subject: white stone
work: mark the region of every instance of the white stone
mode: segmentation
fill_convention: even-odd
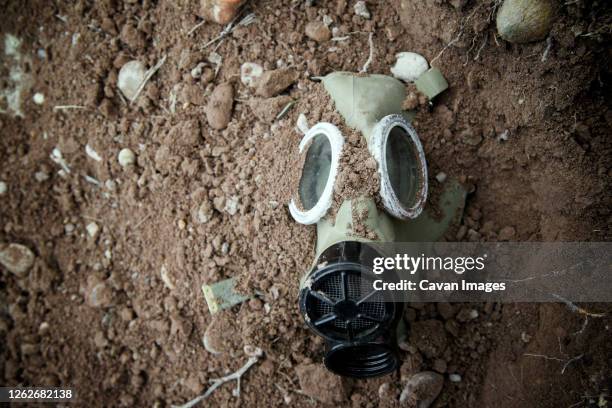
[[[86,228],[87,232],[90,237],[95,238],[99,230],[99,226],[94,222],[90,222],[92,223],[87,224]]]
[[[33,96],[33,100],[35,104],[40,105],[44,104],[45,98],[44,94],[40,93],[35,93]]]
[[[442,172],[440,172],[436,175],[436,179],[439,183],[443,183],[447,178],[447,177],[446,173]]]
[[[303,113],[299,113],[296,125],[299,131],[305,134],[307,133],[309,129],[309,125],[306,117]]]
[[[121,166],[124,167],[131,165],[135,163],[135,156],[134,152],[130,149],[128,148],[124,148],[119,152],[118,157],[118,161]]]
[[[427,60],[419,54],[411,52],[401,52],[396,55],[396,64],[390,69],[394,77],[406,82],[415,82],[422,74],[428,70],[429,66]]]
[[[94,160],[99,162],[103,160],[102,159],[100,155],[88,144],[86,144],[85,149],[87,155]]]
[[[449,380],[452,382],[458,383],[456,382],[461,382],[462,378],[459,374],[451,374],[449,376]]]
[[[0,195],[2,195],[6,193],[8,189],[8,187],[6,183],[2,181],[0,181]]]
[[[38,171],[40,172],[36,172],[34,176],[37,181],[39,182],[43,182],[49,179],[49,174],[43,171]]]
[[[146,75],[146,69],[144,64],[137,60],[132,60],[123,65],[119,72],[117,85],[125,97],[131,101],[135,96]]]
[[[25,276],[32,266],[35,258],[33,252],[27,247],[23,245],[15,243],[11,243],[5,247],[0,252],[0,264],[6,268],[10,272],[21,278]]]
[[[245,85],[251,87],[255,87],[259,78],[263,73],[263,67],[255,63],[247,62],[242,64],[240,70],[241,78],[241,82]]]
[[[365,1],[361,0],[356,2],[354,6],[354,10],[355,14],[366,19],[370,19],[371,15],[368,9],[367,8]]]
[[[225,209],[226,212],[231,215],[235,215],[237,213],[238,207],[238,198],[234,196],[232,196],[226,200]]]
[[[174,283],[170,277],[167,268],[163,265],[162,265],[160,273],[162,282],[163,282],[166,287],[171,290],[174,290],[176,287]]]

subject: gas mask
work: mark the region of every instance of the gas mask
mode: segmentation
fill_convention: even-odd
[[[327,348],[324,362],[327,368],[339,375],[361,378],[383,375],[397,369],[398,360],[395,348],[398,329],[402,323],[403,304],[374,291],[370,279],[374,277],[369,267],[374,257],[380,256],[375,243],[405,240],[400,232],[406,228],[406,220],[416,219],[421,213],[426,201],[428,189],[426,160],[419,137],[402,110],[405,88],[399,80],[383,75],[366,75],[338,72],[322,77],[322,83],[344,123],[320,122],[308,129],[299,145],[302,165],[301,176],[289,208],[292,217],[299,223],[317,226],[317,243],[313,265],[302,278],[299,296],[300,311],[310,329],[325,339]],[[341,127],[358,132],[366,141],[367,155],[375,159],[377,178],[376,194],[337,197],[335,186],[338,176],[350,162],[343,157],[347,146]],[[373,183],[376,178],[362,182]]]

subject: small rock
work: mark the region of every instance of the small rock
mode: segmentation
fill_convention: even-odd
[[[27,247],[20,244],[12,243],[8,245],[0,250],[0,264],[2,265],[10,272],[21,278],[25,277],[32,266],[34,262],[35,257],[32,251]]]
[[[118,156],[118,160],[119,164],[123,167],[126,167],[134,164],[136,160],[134,152],[130,149],[128,148],[124,148],[119,152]]]
[[[211,127],[218,130],[225,129],[231,120],[234,94],[233,86],[229,83],[224,83],[217,86],[213,92],[208,103],[206,113],[207,119]]]
[[[239,8],[242,4],[244,0],[200,0],[200,4],[199,15],[209,21],[224,25],[232,21],[235,17]]]
[[[453,382],[457,383],[462,381],[462,379],[461,375],[454,373],[449,375],[449,379],[452,383]]]
[[[49,333],[50,328],[50,324],[46,321],[41,323],[38,330],[38,334],[42,336],[47,335],[45,334]]]
[[[433,320],[419,321],[412,324],[412,330],[410,334],[410,343],[414,344],[427,358],[433,358],[441,355],[446,347],[447,341],[446,332],[444,328],[444,325],[440,320]]]
[[[440,183],[443,183],[447,178],[447,174],[443,172],[439,172],[436,176],[436,180]]]
[[[509,241],[513,239],[515,237],[516,233],[515,228],[511,226],[506,226],[499,231],[498,236],[498,240],[501,241]]]
[[[240,336],[237,336],[238,332],[235,321],[229,312],[223,312],[214,316],[206,329],[202,340],[204,348],[210,353],[215,355],[238,350],[242,345],[236,343],[241,341]]]
[[[44,94],[40,93],[35,93],[33,96],[33,102],[38,105],[42,105],[44,103],[45,99],[45,98]]]
[[[268,98],[279,94],[293,84],[299,78],[299,73],[292,69],[288,68],[279,69],[265,72],[260,78],[258,82],[256,93],[261,96]]]
[[[94,334],[94,343],[98,349],[102,349],[106,347],[109,343],[106,337],[103,332],[100,330]]]
[[[34,174],[35,179],[39,182],[43,182],[49,179],[49,175],[47,172],[43,171],[39,171]]]
[[[366,1],[360,0],[355,3],[354,8],[354,13],[358,16],[362,17],[366,19],[370,19],[371,15],[366,5]]]
[[[202,224],[206,223],[207,222],[212,218],[213,214],[213,209],[212,205],[210,201],[206,199],[206,200],[201,203],[197,210],[196,217],[198,222]]]
[[[389,382],[385,382],[380,385],[378,389],[378,393],[379,399],[384,400],[388,400],[391,396],[391,391],[390,393],[391,388]]]
[[[514,43],[524,43],[541,40],[547,36],[551,28],[555,15],[555,2],[551,0],[505,0],[499,9],[496,19],[496,24],[498,32],[504,40]]]
[[[472,146],[476,146],[482,142],[483,138],[481,132],[468,128],[462,132],[461,132],[460,136],[463,142],[464,143]]]
[[[87,224],[86,228],[87,232],[90,237],[95,238],[99,230],[99,226],[94,222],[90,222],[92,223]]]
[[[416,109],[419,105],[419,98],[415,92],[409,92],[402,103],[402,110],[412,110]]]
[[[428,70],[429,66],[427,60],[419,54],[411,52],[401,52],[396,55],[396,64],[391,68],[391,72],[395,78],[397,78],[405,82],[415,82],[422,74]]]
[[[28,356],[38,354],[40,350],[40,348],[38,344],[23,343],[20,347],[22,355]]]
[[[450,319],[451,318],[455,315],[456,311],[455,312],[455,307],[449,303],[445,302],[441,302],[436,304],[437,308],[437,309],[440,315],[446,320]]]
[[[303,364],[296,367],[296,371],[301,389],[304,394],[318,401],[329,404],[335,404],[340,403],[346,400],[346,393],[342,381],[342,377],[336,375],[327,370],[323,365],[317,364]]]
[[[441,359],[435,359],[432,366],[434,370],[442,374],[446,372],[447,368],[447,363],[445,360]]]
[[[441,375],[430,371],[425,371],[414,375],[410,378],[400,395],[399,403],[411,407],[428,408],[438,396],[443,386],[444,380]]]
[[[168,289],[173,290],[176,288],[174,281],[170,275],[167,268],[163,264],[160,270],[160,272],[161,280]]]
[[[6,193],[8,189],[6,182],[0,181],[0,195],[2,195]]]
[[[463,8],[467,3],[468,0],[451,0],[449,1],[454,8],[459,10]]]
[[[144,80],[146,73],[146,69],[144,64],[137,60],[132,60],[123,65],[118,74],[117,85],[120,90],[127,99],[131,101],[136,95],[138,89]]]
[[[225,207],[226,208],[224,208],[227,213],[231,215],[235,215],[237,213],[238,207],[238,197],[232,196],[226,200]]]
[[[112,299],[112,290],[105,282],[99,282],[101,283],[94,284],[87,295],[87,302],[91,307],[100,308],[107,307],[111,305]]]
[[[87,156],[88,156],[94,160],[99,162],[102,161],[102,157],[88,144],[86,144],[85,149]]]
[[[479,314],[477,310],[476,309],[472,309],[465,307],[460,310],[456,317],[459,322],[465,322],[473,320],[477,318],[478,318]]]
[[[190,71],[190,75],[195,79],[202,77],[203,71],[207,64],[203,62],[200,62]]]
[[[255,87],[259,78],[263,75],[263,67],[257,63],[247,62],[242,64],[240,69],[241,81],[243,84],[249,87]]]
[[[314,21],[307,24],[305,28],[305,34],[310,38],[315,41],[320,43],[328,41],[331,39],[331,32],[329,28],[322,22],[318,21]]]

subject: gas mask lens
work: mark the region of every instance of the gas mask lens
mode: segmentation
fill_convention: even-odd
[[[299,151],[302,156],[306,150],[300,179],[296,197],[289,204],[290,213],[297,222],[304,224],[312,224],[317,222],[324,216],[331,205],[334,186],[344,139],[338,128],[329,123],[321,122],[309,129],[300,143]]]
[[[408,219],[415,218],[422,212],[427,196],[427,168],[423,149],[415,130],[403,116],[395,114],[384,117],[375,127],[370,144],[370,148],[379,165],[379,170],[381,181],[380,195],[386,210],[395,217],[401,219]]]
[[[330,172],[332,156],[331,151],[331,145],[328,138],[322,134],[317,134],[312,140],[311,144],[307,151],[301,178],[299,184],[299,196],[301,203],[305,210],[311,210],[322,197]]]

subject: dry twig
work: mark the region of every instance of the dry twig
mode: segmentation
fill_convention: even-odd
[[[173,406],[175,408],[191,408],[208,397],[220,386],[227,382],[235,380],[237,381],[237,386],[234,390],[234,396],[240,396],[240,384],[241,378],[259,359],[263,354],[262,349],[256,349],[254,353],[249,358],[247,362],[239,369],[235,372],[226,376],[216,379],[210,380],[211,385],[205,393],[195,398],[183,405]]]

